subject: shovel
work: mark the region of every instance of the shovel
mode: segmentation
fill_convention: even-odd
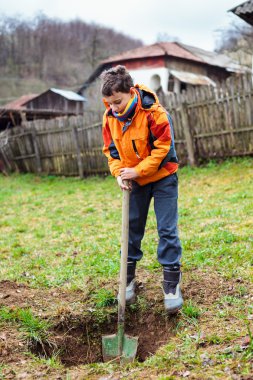
[[[119,360],[121,364],[131,362],[135,359],[138,343],[138,338],[129,336],[124,333],[125,316],[126,298],[127,270],[128,246],[129,224],[129,200],[130,194],[129,190],[123,190],[122,217],[122,225],[121,248],[120,275],[119,283],[118,316],[118,327],[117,334],[102,336],[102,350],[104,362],[115,360]]]

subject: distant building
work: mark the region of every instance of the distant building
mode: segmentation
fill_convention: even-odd
[[[50,89],[41,94],[36,97],[31,99],[24,103],[27,109],[32,110],[41,110],[57,112],[63,112],[67,114],[82,114],[84,110],[84,103],[86,100],[84,97],[72,91],[58,89],[54,88],[50,88]]]
[[[77,92],[81,93],[100,75],[103,70],[113,67],[119,64],[126,66],[133,78],[135,83],[144,83],[155,91],[163,91],[164,93],[173,92],[179,93],[191,86],[213,86],[232,75],[236,75],[245,72],[246,68],[241,66],[225,55],[207,51],[202,49],[177,42],[160,42],[152,45],[144,46],[110,57],[102,62]]]
[[[253,26],[253,0],[249,0],[249,1],[244,2],[237,6],[229,10],[239,17],[252,26]]]
[[[23,121],[27,120],[28,121],[38,119],[50,119],[55,117],[69,115],[67,116],[82,114],[84,111],[84,106],[86,99],[82,96],[72,91],[51,88],[40,94],[24,95],[14,101],[0,107],[0,130],[19,125],[21,125]]]
[[[253,0],[249,0],[229,10],[242,19],[247,23],[253,26]],[[252,50],[252,54],[251,58],[252,66],[251,73],[252,71],[252,82],[253,80],[253,46],[251,46]]]

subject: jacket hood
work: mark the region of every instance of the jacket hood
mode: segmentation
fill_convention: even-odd
[[[136,84],[134,88],[139,92],[141,100],[141,104],[142,108],[146,109],[155,108],[159,105],[159,101],[157,96],[154,91],[153,91],[144,85],[142,85]]]
[[[154,92],[144,85],[142,85],[136,84],[135,86],[131,88],[131,91],[133,91],[137,92],[138,96],[138,108],[149,109],[155,109],[159,106],[159,101],[157,96]],[[103,102],[105,106],[108,113],[111,111],[110,107],[107,101],[103,97]]]

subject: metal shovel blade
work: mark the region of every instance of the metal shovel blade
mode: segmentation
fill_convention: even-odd
[[[131,337],[125,334],[124,334],[122,342],[122,353],[120,353],[121,349],[119,341],[121,340],[118,334],[110,335],[102,336],[102,348],[103,358],[104,362],[106,362],[117,359],[119,360],[121,364],[128,363],[134,361],[137,351],[138,341],[138,337]]]

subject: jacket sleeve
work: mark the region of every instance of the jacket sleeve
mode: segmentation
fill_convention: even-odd
[[[104,145],[103,148],[103,152],[107,158],[108,159],[108,163],[111,174],[116,177],[120,175],[120,169],[123,168],[118,151],[112,138],[111,133],[106,115],[104,115],[103,118],[102,134],[103,138]]]
[[[148,120],[150,132],[153,141],[150,155],[140,162],[135,168],[137,172],[140,177],[147,177],[152,175],[156,173],[159,169],[160,164],[167,155],[169,153],[172,141],[171,132],[171,127],[165,110],[160,106],[155,112],[148,114]]]

